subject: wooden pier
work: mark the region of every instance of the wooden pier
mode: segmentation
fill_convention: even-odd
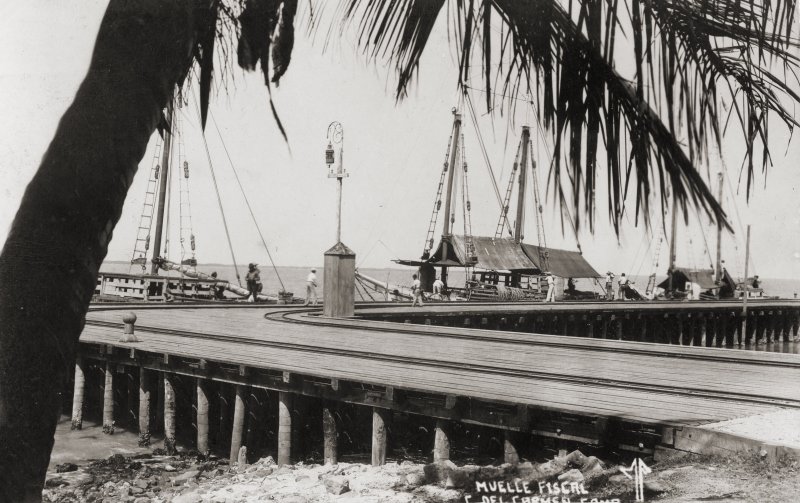
[[[766,413],[782,408],[800,408],[800,355],[688,346],[648,344],[595,334],[576,337],[530,333],[546,317],[571,320],[573,331],[587,330],[586,320],[615,316],[625,319],[628,308],[654,320],[666,316],[690,316],[694,308],[725,317],[733,305],[693,303],[678,310],[620,303],[597,303],[596,307],[539,304],[531,305],[435,305],[412,309],[405,306],[358,306],[353,319],[323,318],[319,310],[287,306],[156,306],[94,307],[89,313],[81,341],[73,405],[73,426],[81,420],[87,365],[103,368],[107,390],[119,374],[129,379],[128,409],[137,415],[141,442],[149,441],[152,424],[163,422],[168,449],[174,448],[176,413],[196,415],[197,450],[208,450],[208,433],[228,440],[232,462],[256,434],[243,430],[244,416],[258,410],[252,400],[275,400],[279,462],[290,462],[296,437],[292,421],[301,408],[292,402],[300,397],[314,397],[322,409],[319,429],[324,431],[324,458],[337,458],[337,426],[331,415],[337,402],[371,408],[373,417],[373,463],[386,460],[387,427],[394,412],[437,418],[431,435],[437,460],[449,457],[448,425],[454,421],[506,430],[506,461],[518,459],[515,439],[521,435],[649,453],[659,445],[674,443],[682,428]],[[774,334],[785,340],[796,337],[799,302],[783,301],[767,305],[751,302],[752,311],[780,313]],[[174,376],[196,380],[189,397],[175,397]],[[135,311],[135,342],[124,342],[123,314]],[[106,392],[103,411],[113,430],[113,418],[121,415]],[[175,407],[179,400],[189,400],[191,407]]]

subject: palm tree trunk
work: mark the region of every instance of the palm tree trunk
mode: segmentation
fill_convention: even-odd
[[[59,411],[60,395],[74,366],[77,344],[98,272],[133,177],[159,119],[160,112],[188,71],[194,46],[196,5],[205,0],[111,0],[101,24],[88,73],[63,117],[35,176],[28,186],[0,257],[0,445],[4,446],[4,455],[0,457],[0,501],[40,501]]]

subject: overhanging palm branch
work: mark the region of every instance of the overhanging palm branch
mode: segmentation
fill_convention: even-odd
[[[748,146],[744,161],[750,191],[756,155],[760,152],[763,169],[770,164],[767,127],[772,112],[791,128],[797,123],[787,108],[789,101],[800,101],[788,82],[796,82],[797,59],[790,52],[796,42],[790,38],[795,2],[786,0],[571,0],[564,4],[556,0],[452,0],[448,15],[460,61],[460,85],[466,84],[471,77],[472,53],[479,53],[489,109],[497,103],[489,91],[496,82],[502,96],[532,93],[538,100],[541,119],[553,134],[556,151],[551,173],[561,205],[569,203],[578,211],[572,212],[578,226],[583,212],[592,224],[600,142],[604,145],[608,184],[610,219],[618,231],[630,183],[636,186],[636,215],[648,219],[651,197],[656,186],[663,211],[671,196],[686,214],[687,203],[702,209],[713,219],[726,224],[725,215],[695,166],[704,159],[710,143],[721,146],[721,130],[729,118],[722,105],[727,98],[736,123]],[[372,58],[388,57],[395,62],[398,76],[397,96],[401,98],[414,74],[439,15],[446,7],[444,0],[350,0],[338,6],[345,25],[355,25],[360,34],[359,43]],[[634,61],[635,70],[629,80],[616,70],[618,61]],[[628,44],[618,43],[622,33]]]

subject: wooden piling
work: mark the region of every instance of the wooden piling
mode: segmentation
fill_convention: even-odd
[[[245,417],[245,406],[246,386],[237,383],[235,390],[234,415],[231,436],[230,455],[229,457],[231,466],[238,461],[239,450],[242,445],[243,432]]]
[[[126,366],[126,373],[125,371],[127,394],[126,421],[131,429],[137,424],[138,408],[138,379],[136,378],[137,368],[130,366]]]
[[[217,432],[217,448],[222,448],[229,432],[229,425],[230,403],[227,396],[227,392],[229,387],[228,383],[220,382],[217,387],[218,397],[218,415],[217,419],[218,423]]]
[[[103,433],[108,434],[113,434],[114,430],[114,410],[113,387],[113,370],[111,362],[106,362],[105,371],[104,396],[103,407]]]
[[[337,427],[333,411],[335,406],[333,402],[325,401],[323,405],[322,415],[323,431],[324,453],[324,464],[328,464],[333,465],[338,463],[338,436]]]
[[[278,421],[278,457],[277,461],[278,465],[282,465],[291,464],[292,413],[292,397],[291,393],[283,391],[279,393],[279,399],[278,410],[279,414]]]
[[[144,368],[140,368],[139,377],[139,410],[138,419],[139,425],[138,446],[145,447],[150,445],[151,435],[150,421],[151,415],[151,405],[153,377],[153,372]]]
[[[373,466],[380,466],[386,463],[387,434],[386,427],[389,416],[389,410],[373,407],[373,419],[372,442],[372,456],[371,460]]]
[[[209,412],[208,385],[203,378],[197,378],[197,442],[197,451],[205,456],[209,451]]]
[[[436,420],[433,458],[434,462],[450,460],[449,420],[439,418]]]
[[[176,451],[176,398],[174,376],[165,372],[164,378],[164,449],[168,455],[173,455]]]
[[[85,363],[83,358],[79,354],[76,359],[74,382],[73,403],[72,409],[71,430],[82,430],[82,420],[84,399],[85,387]]]
[[[504,430],[504,462],[513,465],[519,464],[519,455],[517,449],[517,436],[514,431],[508,430]]]

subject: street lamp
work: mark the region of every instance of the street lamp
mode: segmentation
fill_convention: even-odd
[[[334,121],[329,124],[327,132],[328,145],[325,151],[325,157],[329,172],[328,178],[336,178],[338,182],[337,187],[338,202],[337,209],[337,243],[341,243],[341,218],[342,196],[342,186],[343,178],[349,176],[343,166],[343,128],[340,122]],[[339,160],[338,167],[335,166],[335,148],[338,144]]]

